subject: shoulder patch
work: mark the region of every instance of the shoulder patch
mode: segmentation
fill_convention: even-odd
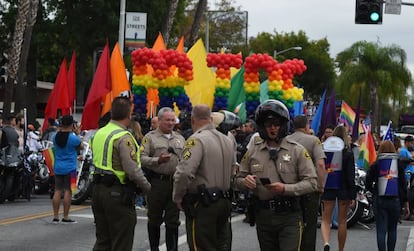
[[[145,135],[142,140],[142,144],[146,144],[148,141],[147,137]]]
[[[133,138],[129,137],[127,139],[126,137],[123,143],[130,149],[130,154],[131,160],[132,158],[135,162],[137,159],[136,146],[134,141]]]
[[[131,151],[130,154],[131,159],[134,159],[132,160],[137,161],[137,155],[136,151]]]
[[[318,145],[322,145],[321,140],[320,142],[319,138],[316,137],[316,142]]]
[[[263,142],[263,140],[260,136],[256,136],[255,138],[254,136],[254,142],[253,140],[254,144],[258,144]]]
[[[243,156],[241,161],[245,161],[247,159],[248,155],[248,151],[247,150]]]
[[[135,144],[133,139],[129,137],[124,140],[124,144],[128,147],[135,150]]]
[[[311,157],[306,149],[304,149],[303,152],[304,157],[307,159],[311,159]]]
[[[188,160],[191,156],[191,151],[190,153],[189,149],[185,149],[185,151],[184,151],[182,156],[183,160]]]
[[[194,138],[190,138],[188,139],[187,140],[185,146],[185,148],[189,149],[195,146],[196,144],[196,140]]]

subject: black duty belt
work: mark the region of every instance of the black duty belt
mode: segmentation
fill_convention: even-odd
[[[122,185],[116,175],[114,175],[112,171],[96,168],[93,177],[93,182],[96,184],[103,184],[108,187],[110,187],[114,185]]]
[[[190,193],[186,195],[188,201],[191,201],[191,203],[200,202],[204,205],[208,206],[212,203],[216,202],[220,199],[226,199],[231,200],[233,194],[232,190],[224,190],[217,188],[207,188],[203,187],[202,189],[198,188],[198,193]]]
[[[269,200],[258,200],[257,203],[258,207],[264,209],[268,209],[272,210],[276,212],[283,212],[296,211],[300,210],[299,198],[293,197],[278,197],[280,198],[276,198]]]
[[[154,172],[151,172],[150,177],[153,178],[161,180],[171,180],[173,179],[173,175],[171,173],[170,175],[166,174],[162,174]]]

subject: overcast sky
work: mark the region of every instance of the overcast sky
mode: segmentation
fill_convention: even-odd
[[[317,40],[326,37],[331,45],[330,52],[333,58],[343,50],[351,46],[354,42],[364,40],[370,42],[380,41],[382,46],[388,46],[395,43],[407,52],[407,65],[414,77],[414,6],[403,5],[402,10],[400,15],[383,14],[383,25],[358,25],[354,23],[355,15],[355,0],[236,0],[236,6],[241,6],[241,11],[248,11],[248,36],[254,36],[263,31],[271,33],[275,30],[278,32],[297,32],[302,29],[311,40]],[[403,0],[403,2],[414,3],[414,0]]]

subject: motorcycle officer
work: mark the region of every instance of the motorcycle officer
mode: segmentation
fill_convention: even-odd
[[[257,107],[255,114],[255,119],[261,139],[256,140],[243,157],[240,166],[240,170],[236,177],[236,187],[243,189],[251,189],[256,197],[256,206],[255,215],[258,238],[261,250],[274,250],[295,251],[299,249],[302,231],[302,210],[300,204],[300,195],[317,191],[317,175],[311,157],[305,148],[296,142],[286,138],[289,130],[289,123],[290,119],[289,112],[285,105],[277,100],[267,100]]]

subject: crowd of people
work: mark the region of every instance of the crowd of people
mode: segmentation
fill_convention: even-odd
[[[132,102],[128,98],[116,97],[113,102],[110,117],[103,121],[91,141],[93,160],[95,167],[92,206],[96,224],[96,242],[93,250],[132,250],[136,220],[136,208],[146,208],[148,218],[147,230],[151,250],[159,250],[162,223],[164,223],[167,250],[178,250],[179,211],[184,211],[186,219],[187,241],[190,250],[231,250],[231,226],[230,221],[233,196],[239,192],[253,197],[254,212],[245,215],[254,218],[246,220],[256,226],[260,250],[316,250],[317,221],[319,209],[322,203],[322,215],[321,232],[324,251],[331,250],[330,238],[332,226],[338,228],[338,246],[334,250],[344,250],[347,233],[347,211],[356,197],[355,166],[359,152],[358,141],[353,142],[345,125],[327,125],[322,137],[318,138],[310,128],[308,114],[291,117],[285,105],[278,100],[268,100],[259,105],[253,117],[242,123],[236,114],[226,111],[212,112],[208,105],[195,105],[191,113],[183,112],[177,117],[173,108],[163,107],[150,121],[132,114]],[[397,224],[403,208],[404,215],[410,214],[404,170],[414,166],[412,154],[414,138],[408,136],[403,147],[397,142],[379,141],[378,158],[367,174],[367,187],[374,195],[374,205],[376,217],[378,250],[394,250]],[[49,128],[39,135],[33,125],[28,125],[28,149],[35,151],[40,138],[52,141],[57,149],[55,158],[56,188],[53,200],[54,215],[53,222],[59,222],[59,203],[63,192],[64,210],[62,222],[71,223],[76,222],[69,218],[70,192],[70,178],[76,170],[77,150],[82,146],[78,127],[71,116],[63,116],[58,127],[53,119],[49,119]],[[1,139],[2,145],[13,142],[16,146],[22,147],[19,137],[22,120],[11,117],[4,120]],[[398,180],[392,194],[379,193],[379,186],[385,169]],[[394,164],[384,167],[384,160],[392,159]],[[341,145],[339,149],[330,149],[331,145]]]

